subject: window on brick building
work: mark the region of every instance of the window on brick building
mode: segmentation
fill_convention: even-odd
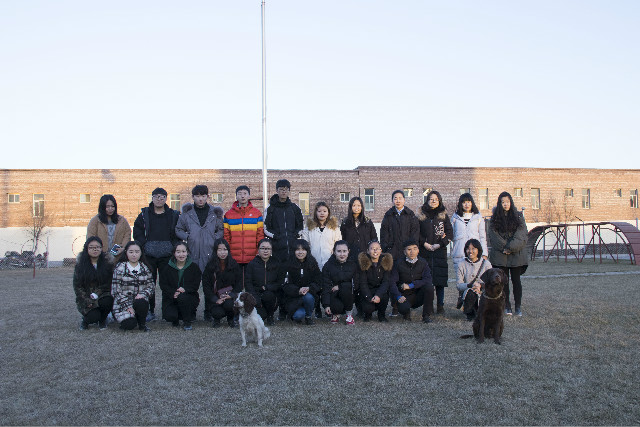
[[[514,188],[514,193],[513,197],[522,197],[523,194],[522,189],[523,188]]]
[[[375,192],[373,188],[366,188],[365,191],[364,201],[365,207],[365,211],[373,211],[375,207]]]
[[[586,209],[590,209],[590,189],[582,189],[582,208]]]
[[[211,193],[211,199],[213,203],[222,203],[223,201],[223,193]]]
[[[33,216],[36,217],[40,217],[44,216],[45,200],[45,195],[43,194],[33,194]]]
[[[622,197],[622,189],[618,189],[614,190],[614,196],[620,198]]]
[[[532,188],[531,191],[531,205],[532,209],[540,209],[540,189],[538,188]]]
[[[350,193],[348,192],[340,192],[340,202],[349,202],[350,200]]]
[[[479,189],[479,208],[482,209],[488,209],[489,205],[489,199],[488,188],[483,188]]]
[[[424,188],[423,191],[423,203],[427,203],[428,201],[428,195],[432,190],[432,188]]]
[[[565,193],[564,191],[565,197],[574,197],[574,193],[572,188],[565,188]]]
[[[82,194],[80,194],[80,203],[90,203],[91,201],[91,195],[86,193]]]
[[[170,194],[169,195],[169,207],[174,210],[179,211],[180,209],[180,194],[172,193]]]
[[[411,197],[413,196],[413,188],[403,188],[404,198]]]
[[[630,190],[630,207],[633,208],[638,208],[638,190],[636,189],[632,190]]]
[[[469,188],[460,188],[460,195],[467,193],[471,194],[471,189]]]
[[[299,203],[298,203],[303,215],[309,215],[310,209],[310,193],[308,192],[300,192],[299,195]]]
[[[21,203],[20,202],[20,195],[18,194],[8,194],[8,203],[13,204]]]

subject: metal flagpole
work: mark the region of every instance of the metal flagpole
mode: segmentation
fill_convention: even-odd
[[[266,214],[267,203],[268,199],[267,180],[267,151],[266,128],[266,56],[265,33],[265,1],[261,1],[261,19],[262,41],[262,149],[263,167],[262,165],[263,175],[263,206],[264,214]]]

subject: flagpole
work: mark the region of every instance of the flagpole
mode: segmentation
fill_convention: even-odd
[[[266,212],[268,198],[267,179],[267,150],[266,127],[266,55],[265,32],[265,1],[261,1],[261,15],[262,49],[262,159],[263,163],[262,167],[263,183],[263,208]]]

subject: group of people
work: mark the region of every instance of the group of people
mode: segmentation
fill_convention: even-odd
[[[527,229],[523,215],[517,210],[509,193],[501,193],[487,228],[470,193],[461,194],[455,213],[449,218],[439,192],[431,190],[417,215],[406,206],[403,190],[395,190],[392,195],[393,206],[385,213],[380,229],[380,240],[373,222],[364,214],[364,204],[360,196],[349,200],[347,217],[339,224],[327,203],[318,202],[305,226],[301,210],[289,197],[291,185],[286,179],[280,179],[264,215],[250,203],[250,188],[243,184],[236,189],[236,200],[226,214],[221,208],[207,203],[209,197],[207,185],[196,185],[192,190],[193,203],[184,204],[181,214],[166,205],[167,193],[162,187],[154,189],[150,206],[142,208],[134,223],[133,231],[125,218],[117,213],[117,203],[112,195],[102,195],[96,216],[89,222],[86,241],[75,268],[73,280],[77,306],[82,316],[80,328],[85,329],[95,322],[104,330],[110,313],[123,330],[150,331],[147,323],[155,319],[156,282],[161,290],[162,319],[191,331],[200,301],[200,285],[204,300],[204,320],[219,328],[224,319],[231,328],[237,325],[233,307],[236,296],[243,291],[252,293],[257,302],[256,309],[267,325],[274,325],[276,311],[280,320],[290,319],[298,323],[315,324],[314,318],[329,317],[331,323],[355,324],[354,307],[364,322],[370,322],[375,312],[378,321],[387,322],[387,308],[391,304],[391,315],[411,321],[411,310],[421,308],[421,321],[429,324],[435,313],[444,314],[444,295],[448,280],[447,246],[452,242],[451,254],[459,293],[458,304],[470,321],[474,318],[482,288],[481,274],[492,266],[502,268],[513,283],[515,310],[511,310],[508,282],[505,288],[507,299],[506,314],[522,315],[521,306],[522,289],[520,277],[527,267]]]

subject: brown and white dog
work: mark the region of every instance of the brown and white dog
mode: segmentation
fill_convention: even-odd
[[[501,338],[504,326],[504,313],[506,300],[503,289],[508,279],[504,272],[498,268],[491,268],[482,274],[480,278],[484,283],[482,286],[482,295],[480,296],[477,315],[473,323],[473,335],[476,339],[478,343],[483,343],[485,338],[493,338],[496,344],[501,344]],[[464,335],[460,338],[471,338],[472,335]]]
[[[239,327],[242,338],[242,346],[247,347],[247,334],[248,334],[257,341],[259,347],[263,347],[263,340],[270,338],[270,331],[264,324],[263,320],[255,308],[256,304],[256,300],[252,294],[248,292],[241,292],[237,297],[234,303],[234,310],[239,316]]]

